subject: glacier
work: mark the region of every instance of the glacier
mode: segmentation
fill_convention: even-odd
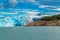
[[[57,14],[60,14],[60,0],[51,0],[53,1],[49,0],[0,0],[0,27],[12,27],[16,26],[14,27],[19,26],[24,26],[30,23],[30,22],[34,22],[35,21],[40,20],[41,17],[49,16]]]
[[[30,18],[27,14],[23,14],[22,16],[22,13],[18,13],[10,12],[0,12],[0,27],[10,27],[19,26],[23,26],[29,23],[30,22],[31,22]]]
[[[60,12],[46,12],[46,13],[34,10],[35,11],[28,10],[24,10],[16,9],[18,10],[14,10],[9,12],[0,12],[0,27],[13,27],[20,26],[24,26],[30,23],[35,21],[40,20],[40,18],[47,16],[56,15],[56,14],[60,14]]]

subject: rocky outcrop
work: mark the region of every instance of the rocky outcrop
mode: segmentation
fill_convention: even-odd
[[[25,26],[60,26],[60,14],[57,15],[49,16],[48,16],[41,18],[41,20],[34,22],[28,24]]]
[[[33,22],[29,24],[25,25],[28,26],[60,26],[60,20],[56,20],[52,21],[41,21]]]

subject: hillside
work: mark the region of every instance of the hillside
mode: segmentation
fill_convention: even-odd
[[[25,26],[60,26],[60,14],[58,15],[49,16],[41,18],[41,20],[34,22],[28,24]]]

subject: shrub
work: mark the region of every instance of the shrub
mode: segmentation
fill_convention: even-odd
[[[42,20],[48,21],[53,20],[60,20],[60,14],[59,15],[47,16],[40,19]]]

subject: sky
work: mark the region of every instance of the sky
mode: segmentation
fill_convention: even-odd
[[[60,0],[0,0],[0,11],[5,11],[9,12],[10,11],[13,9],[13,11],[21,9],[20,10],[26,11],[25,10],[37,11],[42,12],[40,11],[47,12],[60,12]],[[9,10],[8,11],[8,9],[9,9]]]
[[[30,14],[31,13],[31,15],[35,15],[36,16],[36,14],[38,14],[38,13],[42,15],[43,14],[43,15],[46,15],[47,14],[48,15],[48,14],[50,15],[51,14],[53,15],[53,14],[59,14],[60,13],[60,0],[0,0],[0,12],[2,12],[2,14],[6,14],[7,11],[9,15],[9,13],[12,13],[14,14],[16,13],[21,15]],[[34,14],[35,13],[35,14]],[[38,16],[38,15],[37,15]]]
[[[8,17],[3,20],[7,21],[7,25],[6,26],[8,26],[9,25],[10,26],[10,25],[14,25],[14,23],[16,23],[16,22],[14,22],[14,21],[17,21],[18,24],[18,21],[20,21],[22,25],[25,25],[23,24],[24,23],[24,21],[27,21],[24,18],[27,18],[27,16],[29,21],[31,22],[33,18],[39,18],[44,16],[50,16],[50,15],[60,14],[60,0],[0,0],[0,18],[1,16]],[[2,22],[2,20],[0,20],[0,24],[4,25],[4,24],[6,24],[6,23]],[[18,16],[18,19],[20,19],[18,21],[16,20],[17,17],[16,16]],[[12,18],[12,20],[10,20],[10,17]],[[12,21],[14,19],[14,21]],[[10,17],[7,16],[10,16]],[[30,19],[32,19],[30,20]],[[9,22],[9,21],[11,21]],[[15,18],[15,19],[14,18]],[[1,26],[1,25],[0,25]]]

